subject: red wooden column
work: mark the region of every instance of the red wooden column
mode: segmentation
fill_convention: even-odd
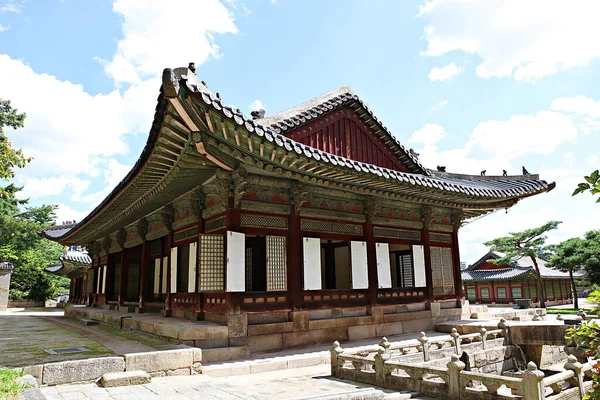
[[[171,249],[173,245],[174,237],[174,233],[171,226],[169,229],[167,243],[167,274],[166,291],[165,308],[165,312],[166,310],[165,316],[171,316],[172,305],[171,286]]]
[[[482,302],[481,301],[481,297],[480,295],[477,281],[475,281],[475,299],[473,300],[478,301]]]
[[[433,279],[432,275],[431,252],[429,236],[429,226],[432,218],[431,211],[430,207],[423,207],[423,228],[421,232],[422,240],[424,248],[425,273],[426,277],[426,284],[427,286],[425,295],[427,302],[433,302],[434,300]]]
[[[290,214],[288,218],[288,228],[286,252],[287,260],[287,286],[290,297],[291,307],[293,311],[301,310],[303,306],[302,297],[302,291],[303,271],[301,261],[301,255],[303,247],[300,229],[300,217],[294,204],[290,204]]]
[[[459,242],[458,239],[458,227],[456,227],[452,234],[452,250],[453,266],[454,282],[455,292],[457,300],[459,300],[465,297],[465,295],[462,289],[462,282],[460,266]]]
[[[513,303],[514,301],[512,293],[512,281],[509,280],[508,285],[508,294],[507,292],[508,299],[510,303]]]
[[[377,293],[378,287],[377,266],[375,242],[373,232],[373,226],[371,218],[367,217],[367,222],[364,224],[365,234],[367,245],[368,278],[369,283],[368,294],[368,301],[370,306],[373,306],[377,305]]]
[[[144,234],[142,237],[143,241],[142,242],[142,252],[140,264],[139,289],[139,295],[138,304],[139,312],[143,312],[145,295],[144,294],[146,289],[145,284],[146,278],[146,274],[148,267],[148,243],[146,239]]]
[[[496,291],[495,286],[493,280],[491,283],[491,300],[492,302],[496,302]]]
[[[126,250],[123,245],[120,252],[120,279],[118,291],[118,305],[122,305],[125,297],[126,291],[126,264]]]

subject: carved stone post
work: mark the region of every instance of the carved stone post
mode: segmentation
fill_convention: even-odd
[[[523,385],[523,398],[529,400],[541,400],[545,397],[544,394],[544,389],[543,385],[544,373],[538,369],[534,362],[529,362],[526,370],[522,373]]]
[[[498,329],[502,329],[503,330],[503,334],[505,338],[504,343],[505,341],[505,345],[509,345],[510,344],[509,329],[508,325],[506,324],[506,320],[503,318],[501,318],[498,324]]]
[[[486,336],[487,330],[487,329],[482,326],[481,325],[479,332],[481,336],[482,348],[484,350],[486,349],[487,335]]]
[[[418,339],[417,339],[421,344],[424,360],[426,362],[430,360],[430,353],[429,355],[430,349],[429,339],[426,335],[425,332],[420,332]]]
[[[455,352],[457,355],[461,355],[461,342],[460,335],[457,330],[456,328],[452,328],[450,335],[452,337],[454,346],[455,348]]]
[[[448,372],[448,378],[449,376],[448,385],[449,392],[448,394],[450,399],[460,399],[462,390],[460,383],[460,372],[466,368],[465,364],[460,360],[458,355],[451,355],[451,361],[447,364]]]
[[[386,387],[386,373],[385,362],[391,358],[391,356],[384,347],[378,345],[377,353],[374,357],[375,361],[374,369],[375,369],[377,385],[381,387]]]
[[[342,365],[338,359],[338,356],[342,354],[344,351],[339,342],[336,340],[333,344],[332,348],[330,350],[330,356],[331,376],[334,377],[338,377],[338,368]]]
[[[390,349],[391,345],[387,338],[385,337],[384,336],[379,344],[380,347],[384,348],[385,352],[388,354],[390,354]]]
[[[583,371],[582,373],[583,365],[578,362],[576,356],[572,355],[569,355],[567,361],[564,366],[565,370],[569,370],[573,371],[575,376],[570,383],[573,387],[577,386],[579,389],[580,395],[582,399],[585,397],[584,376]]]

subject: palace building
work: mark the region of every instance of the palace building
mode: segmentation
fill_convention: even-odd
[[[528,258],[522,258],[515,260],[510,264],[494,264],[489,261],[501,258],[502,254],[495,252],[489,252],[461,273],[466,290],[467,299],[472,302],[487,304],[491,303],[502,304],[513,304],[518,299],[531,299],[533,305],[539,305],[539,297],[538,293],[539,287],[533,262]],[[537,258],[537,262],[544,285],[546,305],[567,304],[572,302],[572,288],[569,273],[545,267],[545,260]],[[573,273],[574,278],[581,278],[584,274],[578,271]]]
[[[71,302],[132,313],[160,312],[164,315],[227,325],[238,343],[252,343],[253,334],[283,335],[276,348],[428,329],[436,318],[460,318],[463,297],[457,232],[464,220],[515,205],[519,200],[551,190],[554,186],[534,175],[506,176],[463,175],[429,170],[420,163],[417,154],[405,148],[349,87],[340,88],[285,111],[267,117],[262,110],[248,118],[201,82],[191,68],[165,69],[153,123],[146,145],[133,168],[102,203],[79,223],[48,228],[42,235],[68,246],[86,246],[91,264],[62,260],[72,280]]]

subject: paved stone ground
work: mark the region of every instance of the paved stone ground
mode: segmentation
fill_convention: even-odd
[[[153,378],[151,384],[113,388],[101,388],[94,384],[72,385],[66,385],[40,388],[47,400],[66,400],[95,399],[99,400],[120,399],[164,400],[175,399],[189,400],[194,399],[210,400],[217,399],[302,399],[315,396],[333,395],[347,393],[360,389],[370,388],[370,386],[354,382],[336,379],[329,377],[330,369],[327,364],[318,366],[232,377],[212,378],[202,375],[179,377]],[[397,392],[374,388],[390,394]]]

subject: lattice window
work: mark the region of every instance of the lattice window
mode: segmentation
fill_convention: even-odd
[[[283,290],[287,290],[286,267],[286,238],[282,236],[266,236],[267,263],[267,291]]]
[[[475,300],[476,298],[476,292],[475,288],[467,288],[467,299],[470,300]]]
[[[435,242],[448,243],[452,243],[452,239],[451,235],[447,234],[437,233],[430,233],[429,235],[430,241]]]
[[[431,247],[430,250],[432,274],[434,290],[434,293],[439,294],[450,294],[454,293],[454,277],[452,257],[452,253],[450,248],[435,247]]]
[[[421,240],[421,235],[420,231],[415,231],[399,229],[390,228],[382,227],[373,227],[373,232],[374,236],[381,237],[386,237],[403,239],[410,240]]]
[[[521,299],[522,297],[522,291],[520,287],[513,287],[511,288],[512,294],[513,299]]]
[[[301,219],[301,230],[306,231],[319,232],[338,233],[356,235],[363,235],[363,230],[361,225],[336,223],[323,221],[311,220],[305,219]]]
[[[252,279],[253,257],[253,248],[251,247],[247,247],[246,250],[246,275],[245,273],[246,283],[245,281],[246,291],[248,292],[252,291]]]
[[[497,290],[497,298],[500,299],[506,299],[507,297],[507,295],[506,288],[502,287],[498,287]]]
[[[226,217],[224,216],[211,221],[206,222],[205,227],[206,232],[211,232],[216,230],[225,228],[226,226]]]
[[[259,227],[281,229],[288,229],[288,223],[287,218],[258,215],[250,214],[241,214],[241,226],[254,227]]]
[[[224,291],[224,235],[214,235],[200,234],[200,248],[198,252],[198,266],[199,264],[198,285],[199,291]]]
[[[481,298],[484,299],[489,299],[490,297],[490,295],[489,288],[481,288],[480,290],[481,294]]]
[[[396,252],[396,260],[398,271],[397,279],[398,281],[398,287],[403,288],[414,287],[414,278],[412,256],[409,251]]]
[[[86,290],[86,294],[90,294],[94,292],[94,275],[95,270],[90,269],[87,271]]]

